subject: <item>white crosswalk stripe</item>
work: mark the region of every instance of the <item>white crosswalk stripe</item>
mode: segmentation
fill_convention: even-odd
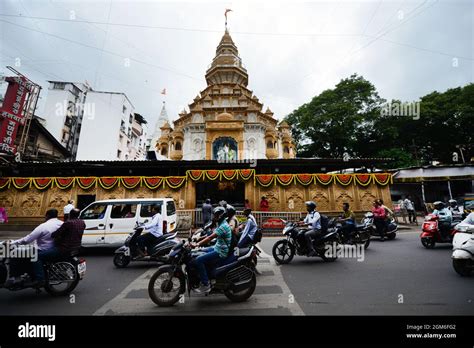
[[[184,303],[177,302],[174,306],[165,308],[156,306],[148,296],[148,283],[151,275],[156,271],[155,267],[145,272],[126,287],[121,293],[97,310],[94,315],[177,315],[182,314],[195,315],[253,315],[303,315],[304,313],[294,298],[285,282],[279,267],[269,255],[264,254],[259,258],[257,269],[261,274],[257,276],[257,286],[255,292],[245,303],[232,303],[222,294],[214,294],[207,296],[199,296],[192,293],[191,297],[185,296]]]

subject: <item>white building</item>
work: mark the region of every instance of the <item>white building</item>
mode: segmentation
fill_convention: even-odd
[[[45,116],[48,130],[63,144],[71,144],[73,159],[78,160],[131,160],[146,159],[146,149],[147,129],[146,124],[140,124],[135,114],[133,105],[124,93],[96,91],[83,84],[67,82],[51,81],[45,106]],[[64,105],[69,105],[69,109],[63,110]]]

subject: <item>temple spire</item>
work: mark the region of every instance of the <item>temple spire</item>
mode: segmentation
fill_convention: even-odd
[[[227,13],[233,11],[230,9],[226,9],[225,12],[225,30],[227,33]]]

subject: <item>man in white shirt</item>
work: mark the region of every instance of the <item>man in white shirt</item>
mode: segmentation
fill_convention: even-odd
[[[412,222],[415,223],[417,222],[416,217],[416,215],[413,203],[410,198],[410,194],[409,196],[408,194],[403,202],[406,209],[408,213],[409,222],[412,223]]]
[[[156,204],[153,208],[153,212],[154,214],[151,221],[148,223],[143,225],[144,229],[150,233],[143,234],[139,237],[137,241],[139,249],[139,251],[150,254],[151,249],[158,239],[160,237],[163,235],[163,219],[161,213],[161,206]]]
[[[307,256],[312,256],[317,255],[313,245],[313,239],[317,238],[321,232],[321,217],[320,213],[316,211],[316,203],[312,201],[305,202],[308,213],[303,222],[303,224],[310,228],[304,235],[307,243],[308,252]]]
[[[11,243],[14,244],[30,244],[36,242],[38,251],[37,261],[33,262],[33,267],[36,280],[40,286],[44,279],[43,260],[59,254],[59,252],[54,245],[54,241],[51,235],[54,232],[64,223],[58,219],[58,211],[55,209],[51,209],[46,212],[45,219],[46,221],[35,228],[31,233],[24,237]]]
[[[69,219],[69,215],[72,209],[75,209],[74,202],[73,200],[69,200],[67,205],[65,206],[63,210],[64,214],[64,221],[67,221]]]

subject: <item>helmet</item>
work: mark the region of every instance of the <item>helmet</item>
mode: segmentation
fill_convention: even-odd
[[[313,201],[306,201],[305,204],[307,208],[308,211],[314,211],[312,210],[316,209],[316,205],[317,206],[315,202]]]
[[[227,203],[226,212],[228,217],[234,216],[236,213],[236,209],[232,206],[228,204]]]
[[[226,217],[226,210],[224,207],[220,206],[217,207],[213,209],[213,220],[218,222],[219,223],[223,221]]]
[[[220,206],[226,208],[227,206],[227,202],[225,200],[221,200],[219,203]]]
[[[435,209],[439,210],[445,208],[445,204],[444,203],[440,201],[436,201],[435,203],[434,201],[434,205],[433,203]]]
[[[453,199],[451,199],[448,201],[451,207],[456,207],[457,205],[457,201]]]

